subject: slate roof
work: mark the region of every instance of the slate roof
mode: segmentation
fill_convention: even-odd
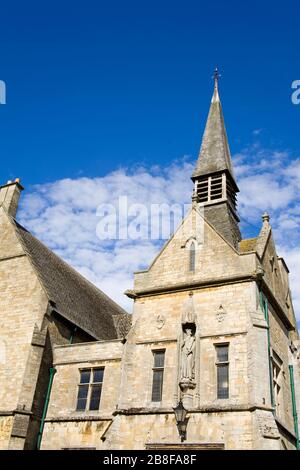
[[[132,316],[127,313],[109,297],[87,280],[49,249],[28,231],[13,219],[12,219],[19,239],[25,252],[30,259],[40,281],[55,311],[93,337],[98,340],[107,340],[125,336],[129,330]]]
[[[192,179],[212,173],[223,171],[228,171],[232,177],[235,183],[234,175],[224,120],[217,84],[216,83],[205,130],[199,155],[194,171],[192,175]]]

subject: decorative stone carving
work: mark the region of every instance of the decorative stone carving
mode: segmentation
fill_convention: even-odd
[[[297,360],[299,360],[300,358],[300,340],[295,340],[291,341],[289,346],[290,348],[291,359],[296,360],[295,365],[297,364]]]
[[[195,324],[196,320],[193,298],[193,292],[191,292],[190,291],[188,300],[183,304],[181,321],[182,325],[187,324]]]
[[[162,314],[158,314],[156,318],[156,325],[158,329],[162,329],[165,323],[165,318]]]
[[[196,388],[195,373],[196,338],[196,317],[193,299],[193,294],[191,291],[188,298],[183,305],[182,309],[181,324],[181,333],[179,336],[179,349],[178,351],[179,355],[178,383],[182,393],[181,398],[185,407],[190,408],[193,403],[193,397],[194,395],[192,390]]]
[[[184,337],[182,345],[181,373],[181,381],[184,380],[193,381],[194,379],[195,349],[195,337],[193,333],[192,328],[187,327],[184,332]]]
[[[224,309],[222,305],[220,305],[216,313],[216,317],[218,322],[221,323],[223,322],[226,317],[227,313]]]
[[[259,263],[256,267],[255,271],[253,272],[253,276],[259,280],[261,280],[263,277],[265,273],[264,269],[263,268]]]

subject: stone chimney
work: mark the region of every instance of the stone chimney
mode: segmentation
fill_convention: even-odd
[[[4,185],[0,186],[0,207],[3,207],[9,215],[15,218],[17,211],[19,199],[22,190],[24,189],[20,183],[20,181],[18,178],[13,181],[9,181]]]

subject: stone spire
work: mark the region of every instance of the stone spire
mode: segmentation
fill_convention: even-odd
[[[216,69],[214,73],[214,90],[205,130],[197,163],[192,176],[193,179],[205,174],[228,170],[234,180],[234,175],[226,131],[218,87],[219,75],[218,69]]]
[[[217,68],[214,73],[214,90],[204,134],[197,163],[191,178],[195,184],[193,198],[197,198],[197,202],[204,206],[204,214],[206,218],[226,240],[237,249],[241,236],[238,225],[239,220],[236,209],[236,194],[239,190],[235,180],[223,115],[218,86],[220,76]]]

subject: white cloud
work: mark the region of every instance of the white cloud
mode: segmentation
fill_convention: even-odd
[[[59,180],[48,184],[34,186],[23,198],[18,216],[22,224],[30,229],[37,237],[91,281],[127,309],[131,310],[131,302],[123,293],[127,288],[132,288],[133,272],[146,267],[156,255],[161,244],[159,240],[144,240],[140,241],[130,240],[101,240],[97,237],[96,230],[99,219],[97,215],[97,207],[102,204],[112,204],[118,208],[118,196],[127,196],[128,205],[139,203],[149,208],[151,203],[161,204],[165,203],[190,202],[192,187],[190,176],[193,167],[185,158],[180,163],[167,168],[155,168],[149,169],[139,168],[133,173],[123,169],[100,178],[84,178]],[[142,223],[148,222],[143,218]]]
[[[261,128],[259,129],[257,129],[253,130],[252,134],[256,137],[262,133],[263,131],[263,129]]]
[[[299,316],[300,308],[300,285],[299,281],[300,273],[300,246],[293,248],[289,249],[284,246],[279,247],[280,253],[284,258],[289,268],[290,272],[289,276],[292,288],[292,294],[293,304],[295,311],[297,315],[298,324],[300,320],[300,314]]]
[[[117,205],[119,196],[127,196],[129,204],[141,203],[149,208],[151,203],[186,204],[190,203],[192,190],[191,176],[193,165],[187,157],[166,168],[153,167],[148,169],[140,167],[131,172],[126,169],[121,169],[100,178],[89,178],[65,179],[46,184],[32,187],[23,198],[19,214],[20,222],[31,230],[36,236],[120,304],[130,311],[132,302],[123,295],[124,290],[132,287],[134,271],[145,268],[156,255],[162,243],[156,240],[116,240],[99,240],[95,231],[100,218],[95,214],[100,203]],[[279,254],[285,256],[291,272],[291,280],[296,310],[300,313],[300,289],[298,280],[300,276],[300,159],[291,160],[288,152],[276,152],[261,148],[259,144],[255,144],[234,156],[234,166],[241,192],[239,196],[239,211],[242,221],[242,228],[245,236],[259,234],[262,213],[266,210],[270,213],[276,241],[279,245]],[[147,222],[145,215],[141,222]]]

